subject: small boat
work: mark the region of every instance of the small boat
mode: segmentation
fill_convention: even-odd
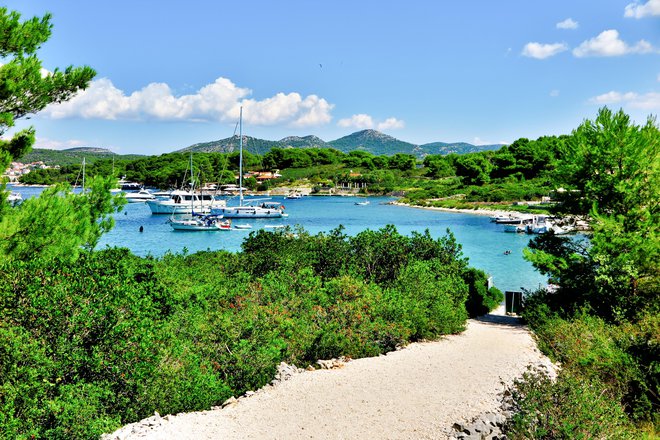
[[[354,204],[358,206],[365,206],[370,204],[370,202],[368,201],[363,201],[359,202],[355,202]]]
[[[495,217],[495,223],[500,224],[513,224],[518,225],[525,224],[533,222],[533,218],[529,217],[516,216],[512,215],[507,216]]]
[[[191,217],[180,219],[170,219],[169,222],[171,227],[176,231],[214,231],[231,230],[231,220],[223,220],[222,216],[214,215],[202,215],[193,213]]]
[[[252,226],[249,224],[236,224],[238,225],[234,225],[234,229],[244,230],[251,229],[252,229]]]
[[[125,193],[125,199],[130,203],[135,203],[144,202],[148,200],[154,200],[156,197],[146,189],[141,189],[136,192]]]
[[[291,192],[285,196],[285,199],[296,200],[296,199],[300,199],[304,196],[301,193],[297,192]]]
[[[279,229],[284,228],[287,226],[285,225],[265,225],[264,228],[271,229]]]
[[[11,191],[7,197],[7,201],[10,205],[14,206],[21,203],[23,200],[22,196],[19,192]]]
[[[519,233],[523,233],[526,232],[527,225],[513,224],[505,224],[504,229],[505,232]]]

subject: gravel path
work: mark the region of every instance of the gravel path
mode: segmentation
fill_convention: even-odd
[[[528,330],[517,323],[516,318],[503,317],[500,309],[493,314],[477,320],[470,320],[466,331],[462,334],[449,336],[438,341],[412,344],[403,349],[383,356],[353,360],[336,369],[304,372],[274,386],[269,386],[222,409],[160,417],[156,416],[125,427],[110,435],[105,435],[105,439],[320,439],[446,439],[454,422],[467,421],[483,413],[496,410],[499,405],[497,394],[530,365],[550,363],[539,352]]]

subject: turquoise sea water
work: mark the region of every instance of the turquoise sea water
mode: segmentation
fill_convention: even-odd
[[[392,223],[401,234],[428,229],[433,237],[444,236],[448,227],[455,235],[471,265],[484,270],[491,275],[496,286],[502,290],[534,289],[546,285],[546,279],[533,269],[531,265],[522,258],[522,249],[529,243],[530,235],[505,233],[502,226],[490,222],[487,216],[443,212],[384,204],[395,199],[387,197],[369,197],[370,205],[358,206],[354,202],[366,199],[353,197],[306,197],[296,200],[286,200],[282,197],[272,197],[272,201],[279,201],[283,203],[289,216],[281,219],[236,219],[233,224],[248,223],[255,229],[275,225],[301,225],[310,233],[326,232],[342,224],[346,234],[353,235],[366,229],[375,230]],[[251,230],[240,230],[205,232],[174,232],[167,223],[168,215],[152,215],[147,205],[143,203],[125,205],[123,211],[115,215],[116,224],[114,229],[102,237],[98,247],[113,246],[126,247],[139,256],[160,256],[169,251],[174,252],[224,249],[231,251],[239,251],[243,239]],[[42,189],[14,187],[26,197],[37,195]],[[510,249],[511,255],[503,254]],[[144,232],[139,232],[141,225]]]

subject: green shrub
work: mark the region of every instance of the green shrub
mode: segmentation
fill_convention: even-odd
[[[515,382],[512,393],[516,406],[514,415],[505,428],[508,436],[513,439],[614,439],[621,440],[638,438],[619,403],[611,395],[607,386],[595,379],[584,379],[563,369],[555,382],[543,375],[526,373],[521,380]]]
[[[505,297],[500,290],[494,287],[488,288],[488,278],[485,272],[474,268],[468,268],[463,273],[463,278],[466,282],[468,286],[468,295],[465,306],[470,317],[480,316],[488,313],[498,307]]]

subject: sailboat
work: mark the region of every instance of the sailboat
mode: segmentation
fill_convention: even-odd
[[[281,203],[269,201],[269,199],[252,199],[249,204],[244,201],[243,192],[243,146],[242,123],[242,108],[241,106],[239,120],[239,199],[239,206],[226,206],[212,210],[211,213],[222,215],[226,218],[279,218],[283,217],[284,207]]]
[[[176,231],[208,231],[231,230],[231,220],[223,220],[223,215],[203,213],[195,212],[195,202],[199,200],[194,192],[194,178],[192,158],[192,153],[190,157],[191,181],[191,189],[190,193],[193,197],[189,197],[190,205],[190,217],[180,218],[170,217],[169,222],[170,226]],[[181,204],[182,199],[178,198],[178,203]],[[204,205],[201,205],[203,210]]]

